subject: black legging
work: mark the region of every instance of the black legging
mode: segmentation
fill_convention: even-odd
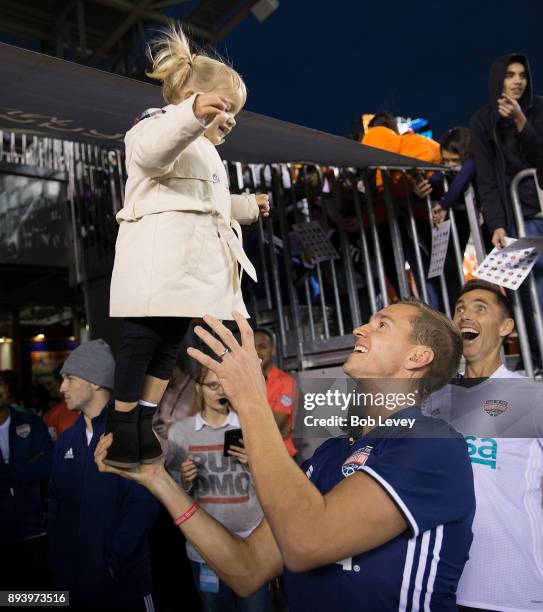
[[[136,402],[141,398],[145,376],[149,375],[164,380],[168,380],[172,372],[184,337],[188,329],[191,319],[182,317],[140,317],[142,318],[123,318],[122,343],[116,362],[114,398],[117,400],[129,403]]]

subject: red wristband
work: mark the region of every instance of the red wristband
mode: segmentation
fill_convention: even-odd
[[[175,519],[174,520],[174,525],[179,526],[186,521],[192,517],[199,508],[199,507],[198,503],[194,503],[189,509]]]

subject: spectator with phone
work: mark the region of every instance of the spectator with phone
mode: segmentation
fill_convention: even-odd
[[[521,54],[510,54],[498,58],[491,66],[489,79],[490,97],[489,103],[476,112],[471,121],[472,142],[476,166],[476,180],[485,221],[492,236],[493,246],[500,248],[506,246],[505,237],[517,235],[510,195],[511,182],[517,173],[524,169],[536,167],[543,144],[543,98],[533,95],[533,84],[528,58]],[[527,236],[543,236],[543,216],[534,181],[530,179],[520,182],[519,193]],[[543,258],[539,257],[534,269],[540,303],[543,304]]]
[[[196,381],[193,409],[194,416],[187,417],[172,424],[168,433],[168,451],[166,466],[168,470],[185,491],[189,491],[202,507],[219,522],[242,538],[247,538],[262,521],[263,513],[257,498],[243,442],[239,418],[231,408],[223,389],[216,375],[207,368],[202,368]],[[264,585],[250,597],[240,597],[221,580],[206,564],[195,548],[187,540],[186,551],[192,567],[195,584],[199,594],[204,612],[220,611],[271,612],[271,602],[268,584]]]

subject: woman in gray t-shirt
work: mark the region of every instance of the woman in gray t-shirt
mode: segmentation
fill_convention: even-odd
[[[172,423],[168,435],[168,452],[166,467],[179,484],[211,515],[229,529],[245,539],[256,528],[263,518],[263,513],[257,498],[241,437],[239,444],[230,447],[229,457],[223,455],[225,431],[241,428],[238,416],[231,408],[216,375],[203,367],[195,386],[194,415]],[[187,554],[191,563],[196,586],[201,599],[204,612],[217,610],[226,611],[266,612],[272,608],[267,584],[249,598],[241,598],[228,588],[206,564],[193,547],[187,541]]]

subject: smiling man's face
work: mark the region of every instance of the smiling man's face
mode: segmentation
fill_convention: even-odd
[[[345,373],[355,379],[370,378],[395,378],[402,375],[406,377],[408,373],[403,367],[407,356],[414,345],[412,338],[412,325],[411,320],[418,315],[416,307],[406,304],[390,305],[372,316],[368,323],[355,329],[352,333],[355,337],[355,347],[343,366]]]
[[[483,289],[475,289],[462,295],[456,303],[453,321],[462,334],[464,356],[468,362],[475,363],[486,359],[500,349],[504,339],[512,330],[514,324],[498,301],[497,297],[490,291]]]

